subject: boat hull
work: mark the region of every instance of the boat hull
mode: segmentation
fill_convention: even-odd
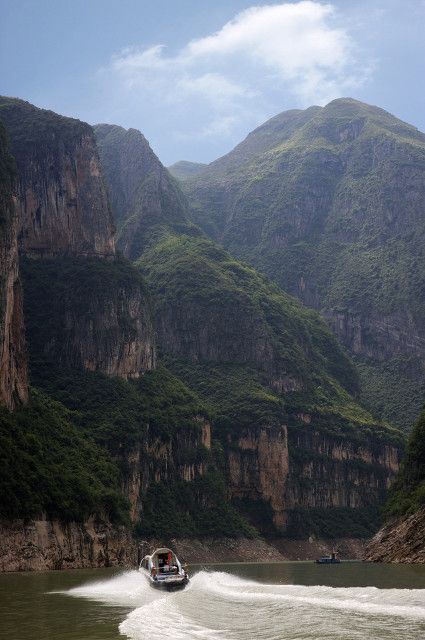
[[[150,586],[156,589],[171,591],[180,590],[186,587],[189,582],[189,578],[185,577],[183,580],[177,581],[169,581],[157,580],[150,578],[149,579]]]

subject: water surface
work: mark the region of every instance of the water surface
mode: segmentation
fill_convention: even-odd
[[[163,593],[152,589],[137,570],[98,570],[8,574],[0,575],[0,638],[10,640],[146,640],[151,639],[254,640],[421,640],[425,638],[425,566],[385,565],[356,563],[322,566],[307,562],[198,565],[190,567],[191,583],[185,590],[173,593]]]

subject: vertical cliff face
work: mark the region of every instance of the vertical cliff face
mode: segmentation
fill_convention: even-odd
[[[155,367],[155,335],[147,291],[138,273],[124,265],[122,259],[115,259],[114,226],[102,174],[98,152],[92,128],[85,123],[42,110],[20,100],[0,98],[0,116],[6,122],[18,171],[18,246],[21,259],[31,259],[24,264],[28,298],[34,298],[34,292],[38,285],[39,304],[30,302],[26,307],[34,318],[28,318],[32,344],[36,344],[38,353],[48,355],[64,366],[75,366],[129,379]],[[56,312],[56,320],[46,324],[47,318]],[[62,261],[67,258],[74,260],[72,267]],[[44,259],[37,265],[34,258]],[[49,331],[43,331],[42,326],[49,326]],[[48,258],[58,262],[44,262]],[[40,325],[36,327],[35,316]]]
[[[177,479],[190,483],[205,472],[208,468],[208,463],[201,461],[187,461],[187,451],[195,450],[202,446],[209,452],[211,448],[211,430],[209,422],[202,417],[198,416],[193,419],[201,429],[190,432],[181,432],[173,439],[165,442],[152,434],[149,427],[145,438],[136,449],[128,455],[129,472],[123,484],[123,492],[130,501],[130,515],[132,522],[136,523],[143,519],[143,496],[151,485],[155,483],[173,484]]]
[[[401,443],[381,442],[372,436],[361,440],[334,437],[306,423],[302,429],[288,428],[284,425],[278,426],[264,425],[232,439],[227,452],[227,478],[228,494],[230,499],[249,500],[253,503],[259,500],[267,502],[272,512],[273,524],[278,531],[285,532],[289,526],[297,526],[297,508],[328,510],[334,508],[361,509],[371,504],[381,504],[398,471],[402,452]],[[303,421],[311,418],[303,415]]]
[[[230,499],[247,500],[255,501],[259,499],[268,502],[273,512],[274,526],[281,531],[285,530],[285,519],[284,514],[287,507],[286,498],[286,491],[289,469],[289,462],[287,430],[285,425],[278,426],[264,425],[247,432],[239,437],[229,449],[227,457],[228,473],[228,494]]]
[[[68,255],[110,257],[114,255],[114,229],[103,181],[96,144],[91,127],[85,123],[60,116],[51,112],[38,109],[20,100],[0,98],[0,116],[6,123],[11,141],[11,148],[17,164],[18,172],[18,234],[20,254],[30,257]]]
[[[25,350],[21,287],[18,272],[17,229],[17,218],[15,205],[16,197],[16,189],[14,163],[10,155],[4,124],[0,122],[0,366],[0,404],[12,409],[19,403],[24,403],[28,400],[27,379],[27,366]]]

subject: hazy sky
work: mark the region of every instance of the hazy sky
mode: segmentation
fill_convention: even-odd
[[[425,132],[425,0],[347,0],[255,3],[239,0],[43,0],[0,0],[0,94],[24,99],[38,106],[94,124],[103,122],[141,129],[162,162],[168,165],[180,159],[209,162],[229,151],[253,129],[281,111],[325,104],[337,97],[351,97],[381,107]]]

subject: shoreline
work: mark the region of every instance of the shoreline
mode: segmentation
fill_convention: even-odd
[[[0,523],[0,573],[14,572],[137,566],[138,560],[152,551],[159,540],[149,540],[136,543],[127,528],[115,526],[90,520],[84,524],[70,523],[66,524],[44,520],[34,521],[15,520]],[[297,540],[285,538],[271,539],[222,538],[196,539],[164,539],[160,542],[172,548],[181,561],[195,564],[204,563],[304,561],[313,560],[334,550],[338,551],[340,559],[361,560],[365,555],[365,549],[371,539],[363,540],[350,538]]]

